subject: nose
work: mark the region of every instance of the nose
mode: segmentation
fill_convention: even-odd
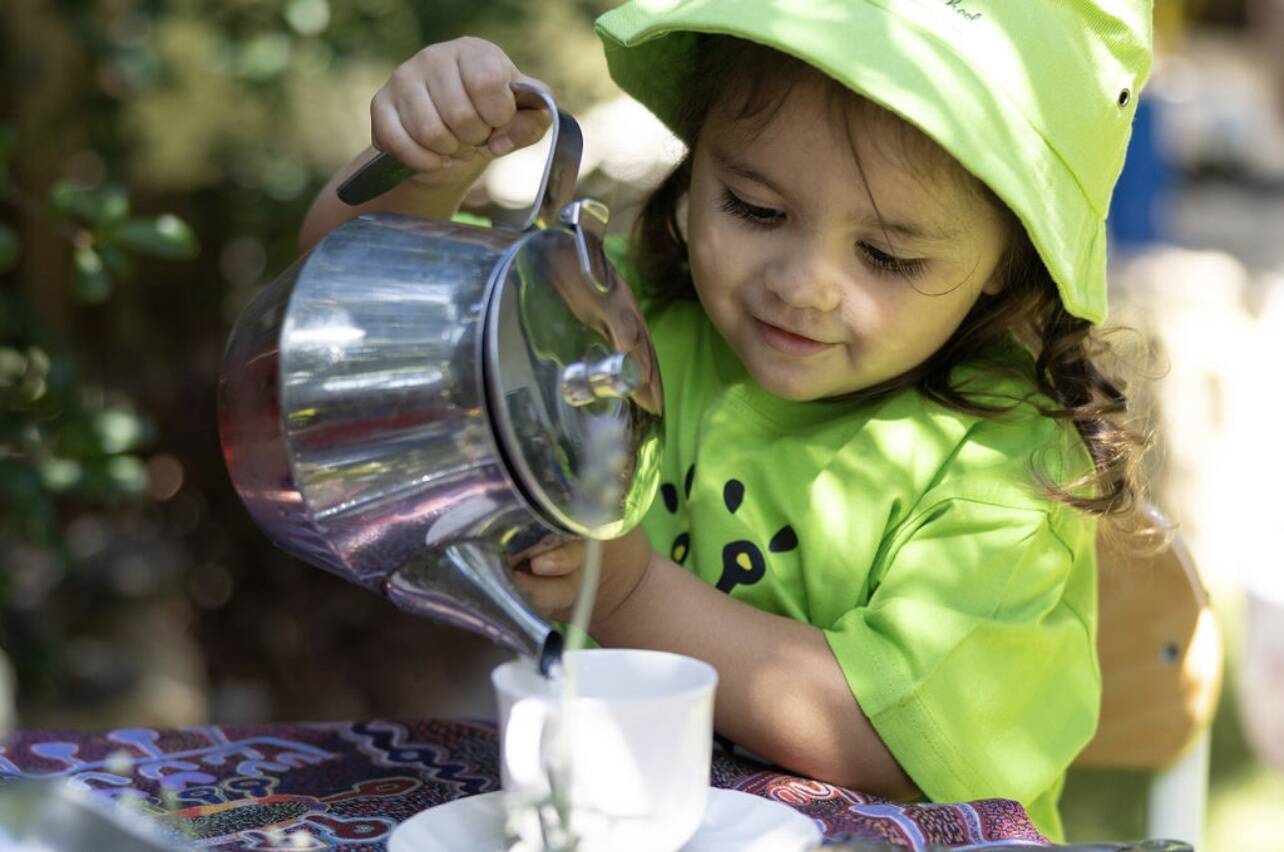
[[[800,247],[780,262],[767,278],[767,289],[792,309],[831,312],[839,306],[841,298],[841,273],[836,263],[815,247]]]

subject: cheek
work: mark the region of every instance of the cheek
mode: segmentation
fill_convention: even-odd
[[[845,324],[857,336],[876,348],[888,352],[918,355],[930,354],[951,334],[967,311],[968,303],[953,296],[927,296],[914,290],[909,281],[878,281],[867,287],[855,288],[847,292],[843,307]]]
[[[902,328],[913,332],[902,335],[901,349],[913,355],[916,360],[923,360],[930,356],[945,343],[956,330],[975,300],[977,293],[970,289],[939,296],[925,296],[915,292],[913,301],[899,313]]]
[[[916,301],[917,295],[907,283],[862,277],[853,285],[844,288],[842,306],[845,321],[849,327],[860,332],[872,333],[902,324],[915,322],[915,317],[923,306]]]
[[[698,288],[705,290],[726,290],[742,277],[744,265],[744,241],[738,241],[734,232],[723,223],[708,214],[698,214],[693,210],[690,221],[689,250],[693,277]]]

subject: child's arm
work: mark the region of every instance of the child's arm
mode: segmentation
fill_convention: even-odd
[[[456,181],[452,184],[428,183],[421,181],[422,173],[412,176],[397,187],[359,206],[350,206],[340,201],[336,193],[338,186],[362,165],[378,153],[375,148],[369,147],[338,171],[314,200],[301,226],[299,236],[299,252],[306,252],[336,226],[362,213],[379,211],[408,213],[434,219],[449,219],[458,209],[471,184],[480,176],[488,162],[479,158],[471,163],[460,162],[444,167]]]
[[[457,210],[469,188],[494,158],[537,142],[552,121],[545,109],[518,109],[510,84],[519,80],[547,88],[543,83],[521,74],[499,47],[480,39],[466,37],[427,47],[398,67],[371,101],[372,145],[342,168],[315,199],[299,231],[300,251],[307,251],[330,230],[359,213],[375,211],[406,212],[430,218],[449,219]],[[337,199],[336,187],[378,151],[387,152],[418,173],[395,189],[358,207],[350,207]]]
[[[890,753],[859,706],[822,632],[816,627],[759,610],[712,587],[649,547],[640,527],[620,539],[604,543],[602,581],[589,634],[602,645],[658,649],[689,655],[710,662],[719,672],[714,725],[721,734],[781,766],[802,775],[892,799],[906,799],[918,794],[915,786]],[[564,618],[578,588],[582,543],[572,542],[531,561],[531,572],[517,571],[517,581],[541,610]]]

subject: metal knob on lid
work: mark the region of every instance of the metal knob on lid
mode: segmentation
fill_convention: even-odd
[[[605,225],[605,207],[587,200],[563,206],[562,225],[533,234],[518,245],[492,297],[487,316],[485,371],[492,418],[518,485],[533,505],[557,526],[577,535],[611,539],[638,524],[658,486],[658,466],[662,428],[662,394],[657,358],[634,298],[604,257],[599,228]],[[617,478],[625,487],[605,506],[585,500],[585,479],[602,459],[598,438],[608,432],[617,436],[625,450]]]
[[[641,377],[637,365],[628,353],[618,352],[600,359],[572,364],[563,369],[561,377],[562,397],[569,405],[576,406],[586,405],[596,400],[626,397],[641,385]]]

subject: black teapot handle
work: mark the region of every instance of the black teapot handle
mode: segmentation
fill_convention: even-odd
[[[556,118],[551,127],[550,149],[535,201],[519,229],[525,230],[534,226],[544,227],[557,220],[558,213],[573,197],[583,146],[582,132],[574,118],[558,109],[551,95],[542,88],[523,82],[514,82],[509,85],[516,94],[533,94]],[[379,153],[344,181],[337,189],[338,198],[350,206],[360,205],[390,190],[412,175],[415,171],[387,153]]]
[[[412,175],[415,171],[389,154],[379,153],[364,164],[338,187],[337,194],[340,200],[351,206],[358,206],[392,189]]]

